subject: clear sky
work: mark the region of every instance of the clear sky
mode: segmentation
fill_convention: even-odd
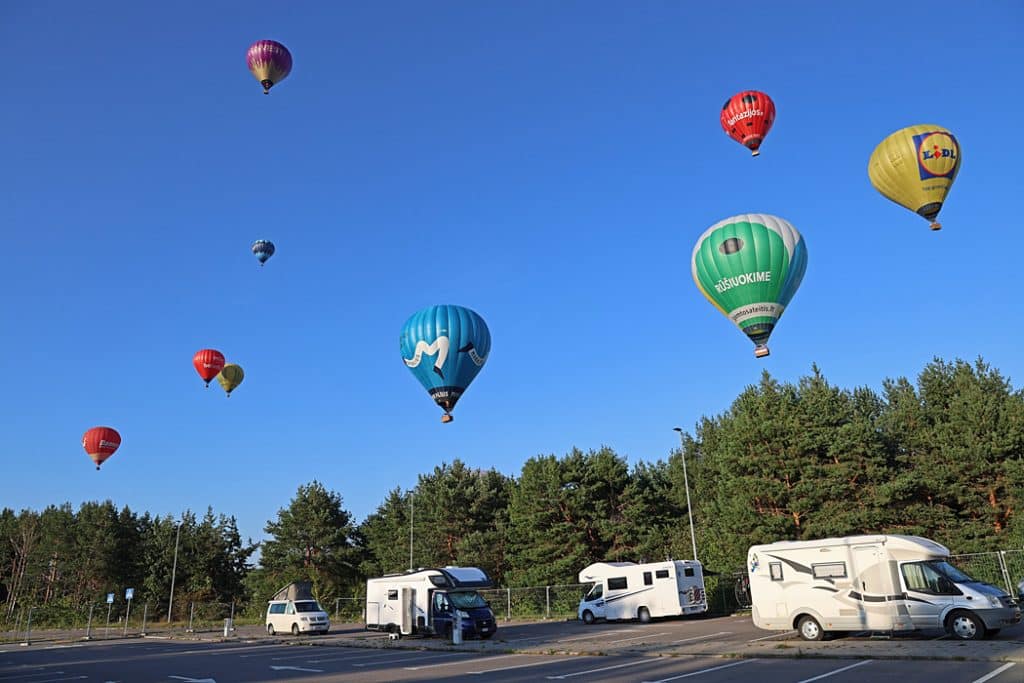
[[[879,388],[884,378],[916,375],[933,357],[987,360],[1021,386],[1021,136],[1024,7],[1019,0],[849,3],[811,2],[735,3],[624,1],[252,2],[19,2],[0,8],[0,36],[6,57],[0,104],[0,225],[4,254],[0,303],[0,431],[6,436],[0,506],[40,509],[52,503],[106,500],[161,515],[207,509],[237,516],[242,533],[255,539],[304,483],[320,479],[361,522],[394,487],[411,488],[419,475],[453,459],[516,476],[528,457],[609,446],[632,461],[665,459],[703,415],[718,414],[765,369],[781,381],[796,381],[816,363],[833,384]],[[802,231],[810,254],[806,277],[770,341],[772,356],[755,360],[749,340],[701,296],[689,273],[695,239],[714,222],[747,211],[780,215]],[[399,331],[410,313],[437,302],[461,304],[480,312],[491,329],[493,352],[448,423],[399,358]],[[943,231],[879,195],[867,181],[867,160],[875,145],[896,128],[930,122],[950,128],[962,143],[963,166],[940,217]],[[777,104],[777,120],[757,159],[719,129],[718,114],[728,96],[747,88],[766,90]],[[250,42],[281,40],[295,56],[293,73],[265,97],[243,59]],[[247,375],[229,400],[215,383],[207,390],[191,366],[192,354],[205,346],[219,349]],[[79,444],[84,430],[111,425],[124,437],[120,451],[97,473]],[[274,240],[278,252],[262,269],[248,249],[259,238]]]

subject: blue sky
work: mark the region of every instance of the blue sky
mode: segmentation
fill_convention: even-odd
[[[718,414],[766,369],[781,381],[796,381],[816,363],[833,384],[879,388],[884,378],[917,374],[933,357],[987,360],[1021,387],[1019,253],[1021,67],[1020,2],[776,2],[749,9],[721,2],[466,2],[294,3],[19,3],[0,10],[0,35],[8,55],[0,114],[4,162],[0,167],[0,232],[3,238],[0,430],[8,436],[0,506],[40,509],[52,503],[108,499],[160,515],[207,509],[237,516],[242,533],[255,539],[301,485],[318,478],[362,521],[394,487],[411,488],[419,475],[453,459],[515,475],[530,456],[609,446],[633,462],[666,458],[679,443],[673,425],[692,431],[701,416]],[[806,277],[770,341],[772,356],[757,361],[748,340],[700,295],[689,273],[696,238],[714,222],[745,211],[777,214],[802,231],[810,253]],[[448,423],[399,358],[398,331],[410,313],[437,302],[470,306],[486,319],[494,341],[491,356]],[[942,232],[876,193],[865,174],[870,151],[890,132],[915,123],[940,123],[958,135],[965,161],[941,215]],[[728,96],[747,87],[769,92],[778,117],[757,160],[720,130],[717,113]],[[266,97],[244,65],[246,47],[263,37],[282,41],[295,56],[293,73]],[[195,350],[214,347],[245,368],[246,380],[228,401],[216,384],[206,390],[190,364]],[[80,446],[81,434],[96,424],[117,427],[124,443],[98,474]],[[277,253],[262,270],[248,249],[259,237],[275,241]]]

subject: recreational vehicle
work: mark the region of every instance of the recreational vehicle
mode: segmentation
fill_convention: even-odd
[[[306,580],[289,584],[278,591],[268,603],[265,624],[268,635],[290,632],[294,635],[307,632],[328,633],[330,625],[329,616],[313,597],[311,590],[312,584]]]
[[[702,613],[708,611],[702,566],[698,560],[661,562],[641,564],[630,562],[600,562],[589,565],[579,573],[579,583],[595,583],[581,601],[578,608],[578,618],[588,625],[599,619],[613,620],[634,619],[646,623],[652,618]]]
[[[476,591],[493,587],[492,581],[484,571],[475,567],[448,567],[424,569],[369,579],[367,583],[365,619],[367,629],[384,631],[397,635],[425,635],[438,634],[450,639],[456,638],[457,625],[462,623],[458,638],[490,638],[496,631],[496,621],[488,603]]]
[[[749,572],[753,624],[765,630],[796,630],[804,640],[820,640],[830,631],[907,631],[921,629],[944,629],[959,640],[977,639],[998,633],[1000,628],[1021,622],[1021,608],[1002,590],[971,578],[949,563],[949,549],[923,537],[896,535],[866,535],[808,541],[786,541],[750,547],[746,566]]]

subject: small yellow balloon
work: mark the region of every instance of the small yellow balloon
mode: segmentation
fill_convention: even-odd
[[[960,169],[961,151],[958,141],[950,131],[938,125],[926,124],[907,127],[892,133],[876,147],[869,160],[868,172],[872,185],[885,197],[927,219],[932,230],[938,230],[942,227],[936,220],[948,193]]]
[[[241,367],[236,364],[227,364],[217,376],[217,380],[225,391],[228,397],[230,397],[231,392],[240,385],[244,378],[244,373]]]

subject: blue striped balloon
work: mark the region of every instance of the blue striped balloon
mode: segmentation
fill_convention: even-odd
[[[258,240],[252,244],[251,250],[257,258],[262,266],[275,252],[275,246],[270,240]]]
[[[488,328],[482,317],[470,309],[455,305],[435,305],[418,311],[407,320],[400,334],[400,347],[404,362],[444,412],[441,422],[449,422],[453,419],[451,413],[457,402],[483,366],[489,355],[491,342]]]

